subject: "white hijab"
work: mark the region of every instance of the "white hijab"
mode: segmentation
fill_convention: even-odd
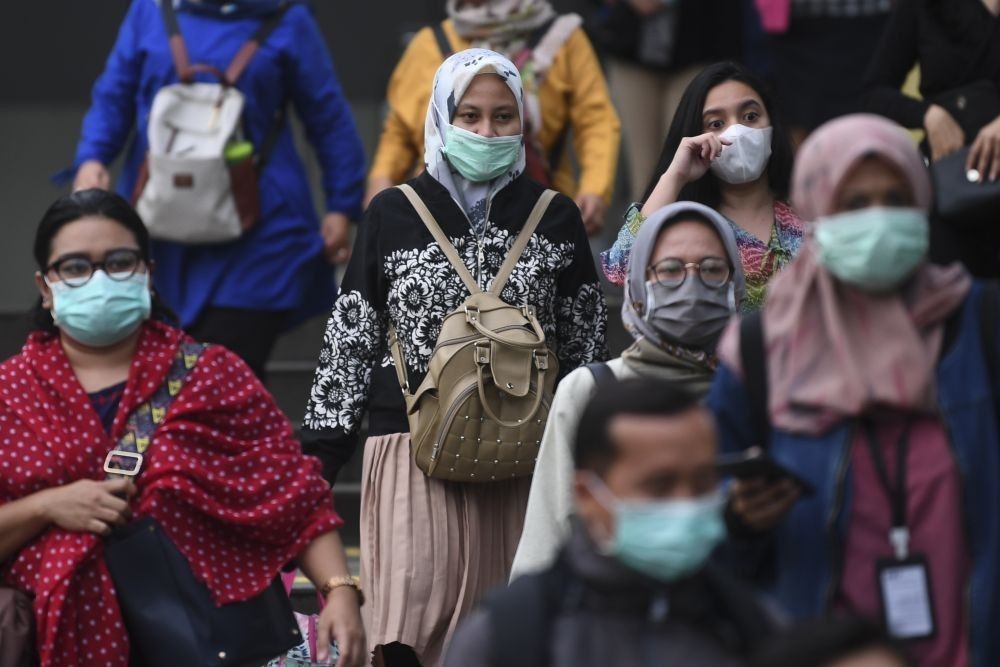
[[[475,233],[480,236],[485,230],[487,211],[494,195],[520,175],[525,170],[525,157],[523,145],[517,160],[508,172],[488,182],[474,183],[469,181],[451,167],[442,151],[447,130],[462,98],[475,76],[482,74],[496,74],[502,78],[514,95],[522,125],[524,121],[523,88],[518,70],[507,58],[495,52],[484,49],[469,49],[451,55],[439,68],[435,77],[425,125],[425,161],[427,172],[447,189],[456,203],[466,214]]]

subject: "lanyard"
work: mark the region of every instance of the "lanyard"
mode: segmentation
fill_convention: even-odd
[[[912,424],[908,419],[901,433],[896,449],[896,484],[892,486],[888,474],[888,470],[884,455],[878,441],[874,420],[865,420],[864,424],[867,436],[866,441],[874,463],[879,480],[889,498],[892,512],[892,526],[889,533],[889,539],[898,560],[905,560],[909,554],[909,531],[907,525],[906,463],[909,445],[909,436]]]

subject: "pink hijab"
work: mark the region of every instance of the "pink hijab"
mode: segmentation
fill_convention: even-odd
[[[942,267],[924,263],[898,291],[888,294],[871,294],[840,282],[819,263],[811,237],[791,264],[771,282],[763,312],[763,321],[770,392],[769,403],[772,425],[786,431],[819,435],[839,420],[881,408],[922,412],[936,411],[935,371],[947,318],[961,306],[971,286],[971,278],[960,264]],[[897,167],[910,183],[918,207],[929,210],[932,190],[924,163],[908,134],[898,125],[879,116],[858,113],[830,121],[815,131],[800,148],[792,179],[792,204],[807,222],[833,213],[838,188],[859,161],[875,155]],[[738,327],[732,322],[720,345],[720,359],[740,373]]]

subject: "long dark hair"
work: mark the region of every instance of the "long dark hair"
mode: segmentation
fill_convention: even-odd
[[[773,130],[772,139],[772,152],[767,169],[769,186],[778,199],[787,199],[793,160],[793,155],[787,131],[779,117],[774,97],[765,83],[745,67],[735,62],[727,61],[710,65],[695,77],[686,89],[672,120],[661,154],[643,197],[643,202],[648,199],[660,178],[670,165],[683,138],[704,134],[703,113],[706,97],[714,87],[731,80],[742,82],[751,88],[759,95],[770,118]],[[700,179],[687,185],[681,190],[678,199],[698,202],[714,208],[718,208],[721,198],[719,179],[710,171]]]
[[[58,198],[44,214],[37,228],[33,248],[33,254],[39,271],[44,273],[47,267],[53,239],[64,226],[85,217],[102,217],[114,221],[131,232],[138,246],[141,257],[148,267],[151,263],[149,232],[136,211],[122,198],[116,194],[98,189],[88,189]],[[53,332],[57,331],[49,310],[43,308],[40,297],[32,312],[35,329]],[[152,318],[173,324],[177,324],[177,317],[163,302],[154,291],[152,297]]]

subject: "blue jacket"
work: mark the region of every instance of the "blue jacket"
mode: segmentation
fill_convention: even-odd
[[[305,170],[295,148],[287,122],[260,177],[262,220],[246,235],[234,243],[215,246],[187,246],[164,242],[154,242],[155,282],[160,295],[178,312],[184,325],[190,325],[206,306],[299,311],[301,315],[314,314],[331,306],[335,292],[332,268],[322,258],[322,241]],[[275,112],[290,100],[321,163],[326,210],[360,217],[365,165],[364,150],[319,29],[307,6],[295,3],[256,54],[236,86],[245,94],[244,128],[249,139],[259,148],[273,125]],[[154,97],[161,88],[177,81],[159,8],[154,0],[133,0],[104,70],[93,87],[91,107],[85,117],[73,168],[92,158],[109,165],[123,149],[133,128],[139,129],[127,153],[116,191],[130,199],[147,144],[145,129]],[[192,62],[211,64],[223,70],[264,19],[256,18],[225,18],[182,12],[177,16]]]
[[[937,378],[940,410],[963,481],[965,520],[973,565],[968,590],[972,667],[994,667],[1000,664],[1000,635],[993,627],[1000,616],[1000,437],[994,392],[987,370],[980,324],[980,284],[975,285],[960,312],[956,337],[937,367]],[[754,544],[732,544],[733,552],[751,560],[761,587],[795,619],[813,618],[828,611],[840,580],[841,558],[851,506],[850,462],[851,421],[837,425],[822,436],[797,435],[779,430],[772,431],[768,451],[774,458],[816,486],[816,495],[799,500],[769,538]],[[719,368],[707,401],[718,419],[722,450],[735,451],[750,446],[752,431],[747,394],[740,378],[724,365]]]

